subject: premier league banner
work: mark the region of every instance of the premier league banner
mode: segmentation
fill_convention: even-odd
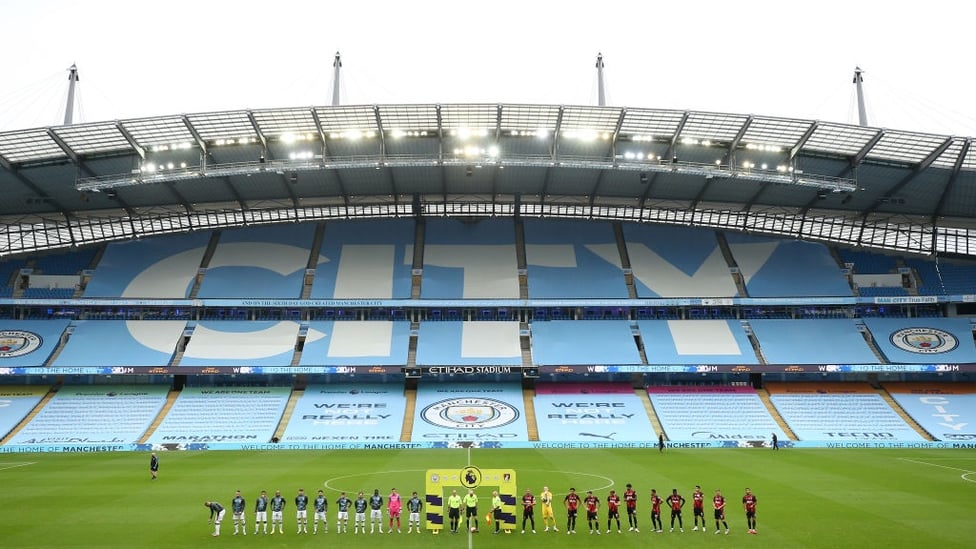
[[[534,407],[540,440],[581,441],[654,441],[656,437],[643,403],[628,384],[539,384],[537,386]],[[566,387],[573,387],[574,391],[566,392]]]
[[[329,384],[308,386],[296,404],[281,441],[285,443],[308,442],[399,442],[406,401],[400,386],[375,384]]]
[[[412,436],[412,442],[433,442],[436,447],[499,447],[505,442],[528,441],[527,426],[522,412],[523,398],[519,383],[503,383],[487,385],[473,384],[442,384],[418,389]]]

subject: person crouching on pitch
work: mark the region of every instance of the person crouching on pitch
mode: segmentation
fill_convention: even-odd
[[[215,537],[220,535],[220,525],[225,513],[224,507],[216,501],[206,501],[204,505],[210,510],[210,517],[208,524],[212,523],[214,526],[214,531],[211,535]]]

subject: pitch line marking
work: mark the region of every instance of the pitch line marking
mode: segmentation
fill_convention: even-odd
[[[17,462],[13,463],[6,464],[0,463],[0,470],[5,470],[20,467],[32,465],[37,462]]]
[[[976,471],[973,471],[959,468],[921,461],[908,458],[898,458],[898,459],[918,464],[922,464],[956,471],[961,471],[965,474],[959,475],[964,481],[976,483],[976,479],[969,478],[969,475],[976,474]]]

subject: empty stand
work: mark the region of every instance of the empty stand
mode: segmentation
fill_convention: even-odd
[[[62,387],[52,399],[38,412],[36,416],[7,442],[12,445],[48,445],[72,443],[93,444],[103,443],[114,444],[136,443],[164,405],[168,388],[164,386],[126,385],[80,385]]]
[[[300,327],[298,323],[290,321],[273,322],[269,321],[253,321],[245,322],[228,320],[226,321],[202,321],[195,324],[190,341],[187,345],[180,362],[183,366],[290,366],[294,353]]]
[[[888,360],[893,363],[924,363],[928,364],[961,363],[976,363],[976,347],[974,343],[972,327],[968,318],[864,318],[863,320],[873,336],[875,344]]]
[[[20,367],[41,366],[45,364],[51,356],[58,348],[62,337],[69,324],[69,320],[25,320],[3,319],[0,323],[0,352],[0,367]]]
[[[725,441],[735,446],[740,441],[766,441],[775,432],[780,439],[786,439],[785,434],[768,411],[756,391],[750,387],[730,386],[649,386],[647,392],[661,425],[669,440]]]
[[[750,296],[755,297],[851,296],[852,291],[839,266],[827,247],[818,243],[758,237],[739,233],[727,233],[726,238],[732,253],[743,277]]]
[[[613,441],[642,441],[651,442],[656,440],[656,434],[640,399],[635,395],[632,387],[626,383],[537,383],[533,406],[540,441],[581,441],[590,442]]]
[[[639,320],[638,323],[648,363],[653,364],[757,364],[758,360],[745,331],[739,321],[729,320]]]
[[[303,366],[384,365],[406,365],[410,336],[410,323],[406,321],[366,321],[352,322],[330,321],[311,321],[308,327],[304,346],[299,364]]]
[[[866,342],[852,319],[812,319],[778,320],[755,319],[748,321],[759,343],[764,357],[770,364],[875,364],[879,361]]]
[[[524,219],[524,225],[528,296],[534,299],[557,298],[627,298],[628,294],[620,257],[612,225],[606,222],[588,222],[564,220],[546,220]]]
[[[516,299],[520,296],[514,226],[511,220],[483,220],[476,222],[466,222],[450,219],[429,219],[426,224],[423,254],[424,266],[421,297],[427,299]]]
[[[186,321],[176,320],[144,321],[98,320],[78,320],[73,323],[74,329],[71,337],[53,362],[52,366],[165,366],[169,364],[185,329]]]
[[[410,297],[414,223],[405,219],[330,222],[326,226],[310,297],[321,299],[353,299],[357,298],[398,299]]]
[[[519,334],[519,322],[509,322],[440,321],[442,322],[421,322],[418,333],[416,360],[416,365],[498,365],[521,366],[522,362]]]
[[[140,240],[110,243],[107,247],[84,291],[84,297],[165,298],[183,299],[188,297],[209,241],[209,233],[200,232],[187,234],[148,238]]]
[[[494,441],[528,441],[528,433],[524,416],[521,412],[523,397],[519,383],[493,383],[489,385],[472,383],[439,383],[430,385],[421,384],[417,391],[416,412],[411,439],[415,441],[431,441],[447,447],[456,446],[459,441],[477,441],[481,447],[490,447]]]
[[[406,400],[400,385],[358,384],[345,384],[309,385],[296,404],[281,441],[287,442],[399,442],[403,423]]]
[[[575,321],[554,320],[546,322],[535,322],[531,323],[533,362],[538,365],[581,364],[640,364],[641,360],[630,322],[621,320],[581,320]]]
[[[187,387],[182,390],[178,398],[147,442],[154,444],[218,443],[223,442],[268,442],[273,435],[283,412],[291,391],[289,387],[243,387],[215,388]]]
[[[0,413],[0,440],[4,439],[42,400],[49,390],[49,386],[0,386],[0,400],[3,404],[3,413]]]
[[[884,387],[903,410],[911,416],[923,429],[937,440],[953,442],[971,442],[976,440],[976,383],[886,383]]]
[[[728,265],[713,231],[683,227],[631,224],[623,224],[623,231],[637,294],[640,298],[669,297],[732,297],[737,295],[738,291]]]

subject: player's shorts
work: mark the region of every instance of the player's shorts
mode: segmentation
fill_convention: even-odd
[[[608,511],[608,519],[619,519],[619,511]]]
[[[283,512],[281,511],[273,511],[272,514],[272,521],[275,522],[282,522],[283,518]]]
[[[589,511],[587,511],[587,520],[597,520],[597,512]]]
[[[714,512],[714,519],[717,520],[725,520],[724,510],[722,509],[715,509]]]
[[[680,516],[682,515],[682,511],[680,509],[674,510],[676,509],[672,509],[671,512],[671,516]]]
[[[376,509],[375,510],[371,510],[370,515],[370,519],[373,520],[382,520],[382,510]]]
[[[576,518],[577,514],[578,511],[575,509],[571,509],[573,510],[567,510],[567,517],[570,518]]]
[[[754,512],[756,511],[746,511],[746,517],[749,518],[754,518],[756,513]]]
[[[354,518],[355,522],[358,523],[365,523],[366,521],[365,513],[355,513]]]
[[[392,508],[389,512],[389,516],[392,518],[399,518],[401,514],[401,510],[397,509],[398,510],[392,510]]]
[[[337,520],[343,521],[348,521],[348,511],[341,511],[337,512]]]
[[[466,510],[466,517],[477,517],[478,515],[477,507],[467,507]]]
[[[215,524],[220,524],[225,515],[226,511],[227,510],[220,510],[215,516]]]
[[[654,518],[660,518],[660,511],[652,511],[651,513],[651,517]]]
[[[326,512],[316,512],[314,516],[314,520],[317,521],[327,522],[327,517]]]
[[[307,510],[297,510],[296,513],[296,518],[303,520],[307,518]]]
[[[551,506],[543,506],[542,509],[542,514],[543,518],[554,518],[554,515],[553,510]]]
[[[636,506],[632,507],[628,507],[630,506],[626,507],[626,511],[628,515],[632,515],[636,513]]]
[[[533,508],[529,508],[527,509],[523,509],[523,516],[526,517],[534,517],[534,510]]]
[[[411,522],[415,522],[419,524],[420,520],[420,513],[418,512],[413,512],[409,514],[409,521]]]
[[[455,518],[455,519],[460,517],[460,509],[458,508],[449,508],[449,515],[448,513],[449,518]]]
[[[265,511],[256,511],[255,514],[255,522],[267,522],[267,512]]]
[[[694,515],[695,516],[700,516],[704,517],[704,512],[703,508],[700,508],[696,507],[693,509]]]
[[[242,512],[237,512],[233,513],[233,520],[243,522],[246,520],[245,514],[242,510]]]
[[[502,515],[503,511],[499,508],[500,509],[494,509],[493,512],[493,518],[497,521],[502,520]]]

